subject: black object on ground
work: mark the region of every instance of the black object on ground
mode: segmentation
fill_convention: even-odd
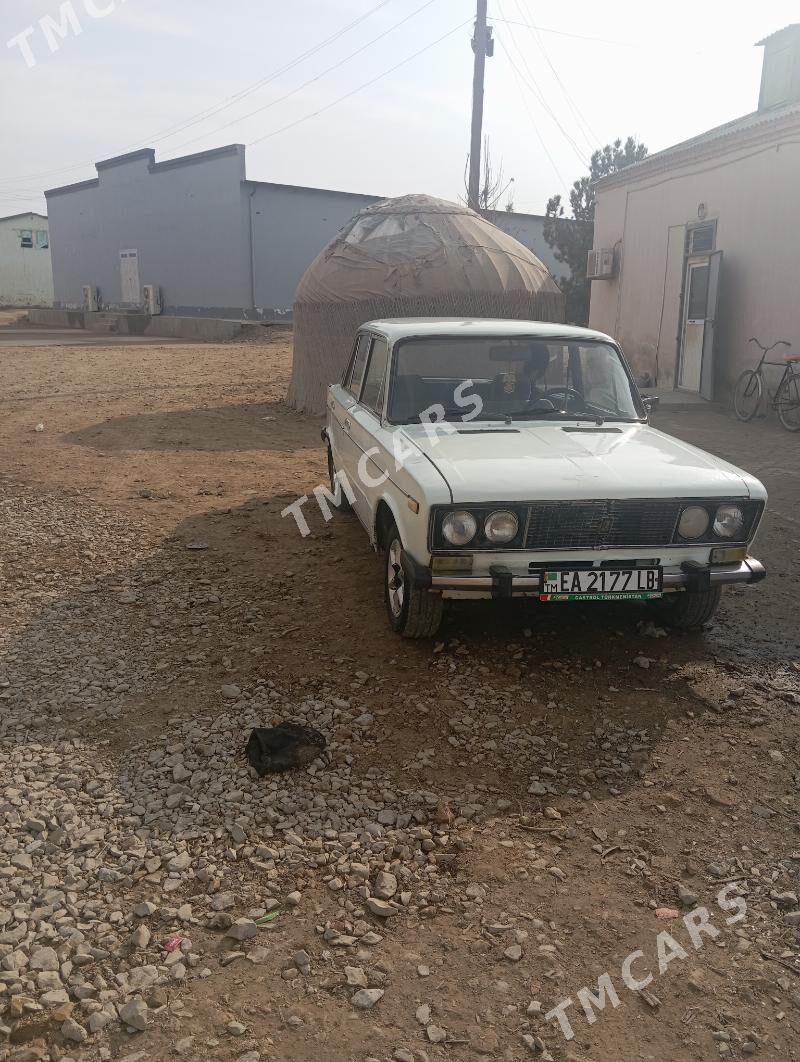
[[[322,754],[326,747],[326,738],[321,732],[298,723],[287,721],[270,728],[257,727],[252,730],[246,745],[246,754],[250,763],[260,776],[303,766],[309,763]]]

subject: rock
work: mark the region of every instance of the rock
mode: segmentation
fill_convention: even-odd
[[[415,1018],[421,1025],[426,1026],[430,1023],[431,1017],[431,1008],[428,1004],[424,1004],[416,1008],[415,1014]]]
[[[88,1038],[88,1034],[85,1028],[79,1024],[72,1018],[67,1018],[63,1023],[61,1027],[61,1033],[66,1039],[76,1043],[82,1043]]]
[[[347,985],[356,987],[367,988],[368,982],[366,974],[362,967],[345,966],[344,971]]]
[[[236,901],[233,892],[222,892],[214,896],[211,901],[211,908],[215,911],[225,911],[235,907]]]
[[[378,898],[370,896],[366,900],[365,905],[370,912],[377,917],[385,919],[397,915],[398,910],[387,902]]]
[[[247,959],[254,964],[262,964],[268,961],[271,953],[266,947],[256,946],[247,953]]]
[[[770,892],[770,899],[777,903],[779,907],[792,907],[798,905],[798,897],[797,893],[793,891],[775,892]]]
[[[371,988],[363,988],[355,993],[351,998],[352,1005],[359,1009],[371,1009],[385,994],[383,989]]]
[[[180,872],[188,869],[191,865],[191,858],[188,852],[184,852],[177,853],[167,864],[167,870],[175,872]]]
[[[134,908],[134,914],[138,917],[148,917],[152,915],[156,912],[157,908],[156,904],[149,901],[148,901],[137,904]]]
[[[643,655],[640,655],[633,658],[633,664],[642,669],[649,669],[655,661],[652,659]]]
[[[679,883],[676,890],[678,897],[683,905],[687,907],[692,907],[696,906],[698,899],[697,894],[692,891],[681,883]]]
[[[441,1043],[446,1039],[447,1035],[446,1031],[437,1025],[433,1024],[429,1024],[426,1028],[426,1034],[430,1043]]]
[[[227,1023],[226,1028],[227,1032],[231,1035],[237,1037],[244,1035],[248,1030],[248,1026],[238,1021],[234,1020]]]
[[[472,883],[466,887],[465,893],[468,898],[478,900],[484,900],[486,896],[486,888],[482,884]]]
[[[518,962],[522,957],[523,952],[521,946],[517,944],[507,947],[504,951],[505,958],[512,962]]]
[[[104,1011],[96,1011],[89,1016],[88,1023],[89,1031],[93,1034],[99,1032],[114,1020],[114,1016]]]
[[[132,935],[130,940],[131,946],[137,949],[146,949],[150,942],[151,938],[151,933],[147,926],[142,924],[138,926]]]
[[[425,978],[429,977],[431,973],[430,967],[424,964],[417,965],[417,972],[420,977]]]
[[[302,899],[302,895],[301,892],[295,890],[287,894],[285,901],[288,906],[293,907],[298,907]]]
[[[382,871],[377,874],[374,882],[373,891],[374,896],[383,900],[389,900],[394,896],[398,889],[398,881],[395,875],[387,872]]]
[[[396,1048],[393,1053],[392,1057],[395,1062],[415,1062],[415,1058],[414,1053],[404,1048]]]
[[[139,997],[131,1000],[121,1006],[118,1011],[120,1019],[124,1024],[138,1031],[142,1031],[146,1028],[150,1018],[149,1009],[144,1000]]]
[[[795,926],[800,926],[800,911],[795,911],[791,912],[784,913],[784,920],[788,925]]]
[[[225,699],[234,700],[240,697],[242,692],[239,686],[234,684],[226,684],[221,687],[221,691],[222,695]]]
[[[227,931],[226,936],[239,941],[245,941],[258,935],[258,927],[253,920],[241,918],[235,921]]]
[[[29,965],[32,970],[57,971],[61,968],[58,957],[54,949],[49,947],[41,947],[33,952],[30,959]]]

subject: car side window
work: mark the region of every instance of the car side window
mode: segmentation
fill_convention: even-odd
[[[380,416],[382,406],[388,358],[388,344],[385,339],[378,337],[373,339],[370,359],[365,377],[361,400],[362,404]]]
[[[348,379],[345,386],[350,393],[357,399],[359,398],[370,342],[370,336],[361,333],[358,338],[354,356]]]

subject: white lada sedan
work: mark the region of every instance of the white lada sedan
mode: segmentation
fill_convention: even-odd
[[[340,509],[353,509],[385,562],[385,602],[392,629],[408,637],[430,637],[440,625],[444,599],[529,597],[546,604],[592,601],[653,601],[667,624],[685,628],[702,625],[714,615],[725,583],[760,581],[766,570],[748,553],[767,501],[764,486],[749,473],[649,426],[647,413],[657,400],[640,396],[618,344],[610,337],[587,329],[525,321],[430,318],[371,321],[359,330],[343,380],[329,388],[326,430],[331,488]]]

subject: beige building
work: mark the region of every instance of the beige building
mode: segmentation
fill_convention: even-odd
[[[47,216],[33,212],[28,212],[0,218],[0,306],[18,307],[37,306],[51,306],[53,302],[53,281]]]
[[[786,338],[800,354],[800,24],[795,23],[766,38],[758,109],[754,112],[667,149],[598,182],[593,255],[589,270],[598,276],[591,281],[590,326],[618,337],[638,377],[662,392],[674,389],[725,401],[740,371],[756,362],[758,351],[747,340],[754,335],[767,344]]]

